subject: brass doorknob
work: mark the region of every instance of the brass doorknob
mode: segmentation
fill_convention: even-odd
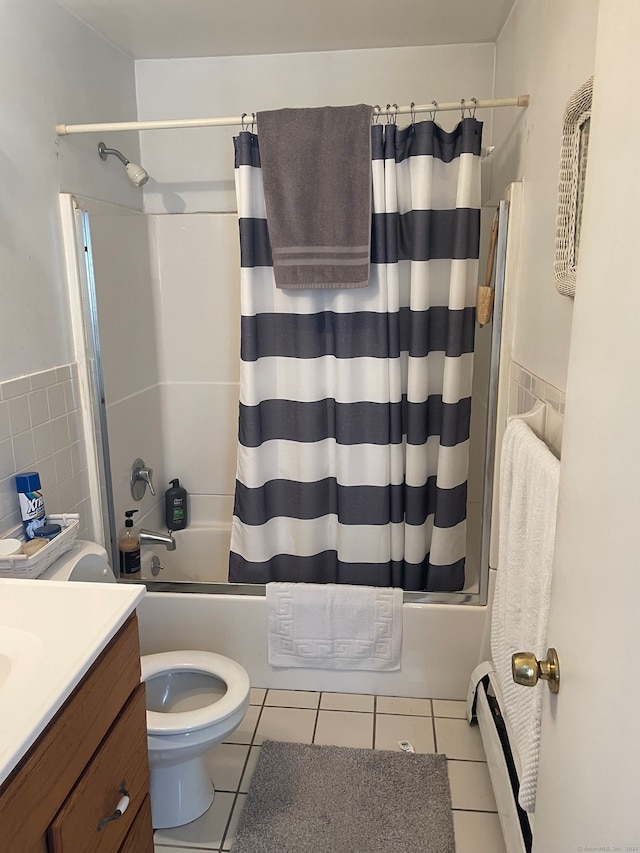
[[[515,683],[525,686],[535,686],[539,679],[546,680],[552,693],[558,694],[560,678],[559,671],[559,661],[555,648],[548,648],[546,660],[538,661],[533,653],[527,652],[519,652],[512,655],[512,675]]]

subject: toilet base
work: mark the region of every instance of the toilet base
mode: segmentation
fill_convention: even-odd
[[[153,829],[161,829],[175,827],[191,822],[204,814],[211,805],[214,798],[214,786],[206,768],[203,754],[180,764],[168,766],[150,766],[150,793]]]

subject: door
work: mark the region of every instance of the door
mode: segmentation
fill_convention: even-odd
[[[634,161],[639,155],[640,113],[629,97],[640,90],[637,34],[640,30],[639,0],[601,0],[595,75],[595,87],[566,406],[554,574],[548,640],[559,652],[561,689],[556,697],[545,691],[533,853],[573,853],[577,851],[636,851],[640,849],[640,687],[638,614],[640,610],[640,286],[640,171]]]

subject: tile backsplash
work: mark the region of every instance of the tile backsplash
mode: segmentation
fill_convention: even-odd
[[[76,364],[68,364],[45,371],[0,383],[0,536],[21,521],[15,484],[15,473],[34,470],[39,472],[47,513],[78,512],[80,516],[79,537],[86,538],[91,517],[89,484],[78,389],[78,373]]]
[[[539,401],[546,404],[545,429],[544,439],[559,458],[561,449],[565,406],[565,396],[563,392],[528,371],[513,360],[510,365],[509,380],[508,415],[519,415],[530,411]]]

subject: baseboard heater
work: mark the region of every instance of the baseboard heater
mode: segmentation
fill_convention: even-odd
[[[478,666],[472,675],[468,698],[468,718],[470,722],[477,722],[480,730],[506,848],[507,853],[532,853],[532,816],[523,810],[518,802],[520,762],[515,747],[511,744],[507,726],[500,705],[500,691],[497,687],[495,671],[491,662]]]

